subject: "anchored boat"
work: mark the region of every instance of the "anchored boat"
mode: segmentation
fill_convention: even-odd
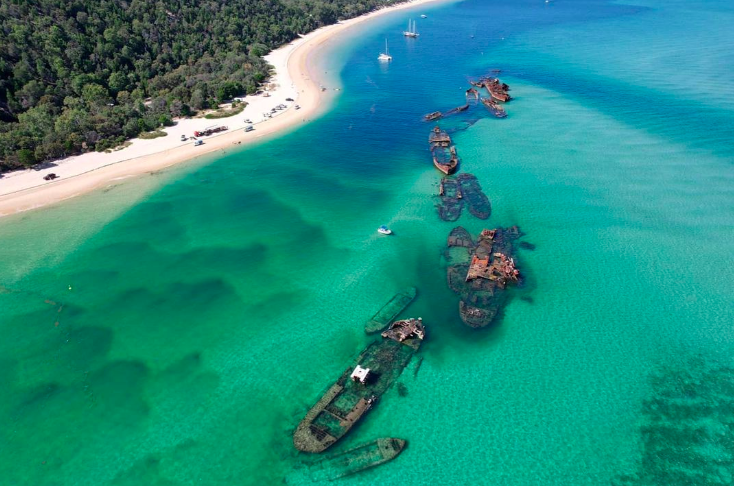
[[[417,294],[417,290],[414,286],[395,295],[368,321],[365,327],[365,333],[370,334],[380,332],[408,306],[415,298]]]
[[[409,20],[408,24],[408,28],[407,30],[403,32],[403,35],[410,38],[417,38],[420,34],[417,33],[415,21],[411,20]]]
[[[425,329],[420,318],[395,321],[382,334],[382,339],[371,343],[307,413],[296,429],[293,436],[294,445],[299,451],[316,453],[324,451],[349,432],[354,425],[372,408],[383,393],[388,390],[420,347],[425,335]]]
[[[378,60],[383,61],[392,61],[392,57],[389,53],[388,44],[388,42],[386,38],[385,41],[386,48],[384,53],[380,53],[379,57],[378,55]]]

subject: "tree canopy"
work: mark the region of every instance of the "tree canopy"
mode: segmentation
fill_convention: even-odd
[[[23,167],[85,151],[111,148],[143,132],[171,124],[174,117],[186,116],[197,110],[214,107],[225,100],[242,93],[253,93],[268,76],[270,68],[261,56],[270,50],[320,26],[358,15],[399,0],[152,0],[0,0],[0,171]]]

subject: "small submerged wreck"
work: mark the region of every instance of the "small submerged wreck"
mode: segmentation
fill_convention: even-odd
[[[434,166],[444,174],[449,175],[457,171],[458,165],[458,158],[455,147],[452,145],[452,141],[448,133],[436,126],[429,136],[429,144],[432,154]]]
[[[396,294],[368,321],[365,327],[366,334],[373,334],[381,331],[402,312],[406,309],[411,302],[416,298],[417,290],[414,286]]]
[[[470,105],[467,102],[466,104],[452,109],[445,113],[443,116],[448,116],[468,110],[468,109]]]
[[[484,193],[478,180],[473,174],[460,174],[454,178],[444,177],[439,186],[439,191],[440,203],[436,206],[438,210],[439,216],[443,221],[454,221],[458,220],[465,205],[468,205],[471,214],[480,219],[487,219],[491,214],[491,204],[488,197]]]
[[[314,482],[331,481],[348,476],[385,463],[397,457],[408,444],[405,440],[397,438],[381,438],[355,447],[346,451],[335,454],[307,466],[302,470],[296,472],[293,476]],[[287,479],[286,483],[292,482]]]
[[[490,98],[481,98],[481,102],[487,109],[491,114],[497,118],[506,118],[507,114],[503,107],[501,107],[498,103],[494,101]]]
[[[443,221],[448,221],[452,222],[458,220],[462,212],[464,205],[463,197],[460,184],[458,180],[454,178],[443,177],[439,186],[439,191],[440,203],[436,206],[438,210],[439,216]]]
[[[455,228],[449,236],[445,256],[449,264],[447,271],[447,282],[452,291],[460,296],[459,313],[463,322],[473,328],[485,327],[494,321],[508,301],[507,286],[519,283],[522,277],[516,266],[513,254],[513,242],[522,236],[519,229],[515,226],[510,228],[485,229],[480,234],[478,239],[475,243],[469,233],[462,227]]]
[[[293,439],[294,446],[300,451],[315,453],[322,452],[339,440],[372,408],[379,398],[397,379],[419,348],[425,336],[425,329],[420,318],[412,319],[394,321],[382,334],[382,339],[371,343],[307,413],[294,432]]]
[[[466,91],[466,96],[471,98],[472,97],[477,100],[481,97],[480,96],[478,90],[475,88],[471,88]]]
[[[438,111],[427,114],[423,117],[424,121],[432,121],[463,112],[469,109],[470,105],[467,103],[463,105],[452,109],[451,109],[444,113]]]

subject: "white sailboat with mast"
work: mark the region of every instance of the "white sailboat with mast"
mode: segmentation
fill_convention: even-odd
[[[378,57],[378,60],[383,61],[391,61],[393,57],[389,54],[388,43],[386,38],[385,41],[385,46],[386,44],[385,52],[380,54]]]
[[[403,32],[403,35],[407,37],[413,38],[417,38],[419,35],[417,32],[415,20],[414,22],[411,18],[408,23],[408,30]]]

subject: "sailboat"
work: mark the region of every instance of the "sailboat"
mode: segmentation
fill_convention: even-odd
[[[378,60],[383,61],[391,61],[392,57],[389,53],[387,38],[385,41],[386,47],[385,52],[380,54],[378,57]]]
[[[416,30],[416,26],[415,21],[409,20],[408,25],[408,30],[403,32],[404,36],[413,38],[417,38],[419,35]]]

